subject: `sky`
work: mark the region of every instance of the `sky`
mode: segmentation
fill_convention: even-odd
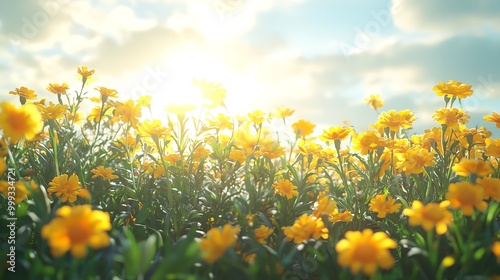
[[[418,133],[437,124],[432,119],[433,112],[445,105],[442,98],[435,95],[432,88],[441,81],[454,80],[473,85],[474,95],[464,100],[463,107],[471,116],[468,127],[483,126],[499,135],[498,129],[482,120],[482,116],[500,111],[500,1],[430,0],[381,0],[377,1],[297,0],[84,0],[26,0],[14,1],[0,0],[0,101],[17,99],[9,91],[21,86],[34,89],[40,98],[57,99],[44,89],[50,83],[67,83],[76,90],[80,85],[76,78],[76,67],[84,65],[95,70],[96,82],[89,88],[92,95],[98,95],[93,87],[100,86],[117,89],[122,99],[136,99],[142,95],[152,95],[153,109],[160,117],[169,103],[184,103],[200,96],[190,81],[195,77],[222,84],[228,90],[226,103],[230,114],[241,114],[257,109],[269,111],[281,105],[295,109],[294,119],[306,119],[317,124],[316,134],[326,127],[348,124],[363,132],[377,120],[377,113],[362,101],[371,94],[380,94],[386,103],[381,110],[413,110],[417,119],[411,132]]]

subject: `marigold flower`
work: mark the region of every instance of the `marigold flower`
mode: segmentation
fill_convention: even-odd
[[[260,227],[254,230],[254,235],[258,242],[262,244],[266,244],[267,243],[265,239],[266,239],[273,233],[273,229],[267,227],[263,225],[260,226]]]
[[[446,125],[451,128],[458,129],[459,125],[461,125],[467,123],[470,117],[466,112],[461,109],[453,108],[442,108],[438,110],[431,116],[441,125]]]
[[[442,235],[447,232],[448,225],[452,225],[452,214],[447,209],[451,202],[445,200],[438,204],[436,203],[429,203],[424,206],[420,201],[416,200],[412,202],[412,207],[403,210],[404,214],[409,217],[409,221],[410,225],[414,226],[421,225],[426,231],[430,231],[435,227],[437,234]]]
[[[351,212],[348,210],[343,211],[345,212],[340,213],[338,209],[335,209],[329,216],[328,220],[331,222],[350,222],[353,220],[353,216]]]
[[[62,174],[62,175],[55,177],[49,184],[50,187],[47,190],[49,194],[54,193],[58,197],[64,202],[68,201],[71,203],[75,202],[79,193],[81,188],[81,184],[76,174],[71,175],[68,179],[68,174]]]
[[[272,113],[272,116],[279,119],[284,119],[292,115],[295,111],[295,110],[285,107],[278,107],[280,108],[276,108]]]
[[[500,178],[495,178],[487,177],[485,178],[481,178],[477,179],[477,186],[479,186],[484,189],[483,190],[484,199],[488,199],[490,198],[496,201],[500,201]]]
[[[91,76],[95,73],[95,71],[94,69],[88,70],[87,66],[82,66],[77,68],[77,73],[81,75],[83,78],[87,78]]]
[[[384,104],[385,103],[381,98],[379,94],[375,95],[370,95],[369,98],[365,98],[364,100],[366,104],[370,105],[371,108],[375,110],[382,107]]]
[[[17,108],[15,105],[8,102],[2,102],[0,105],[0,128],[3,132],[4,137],[9,137],[12,143],[16,142],[24,137],[28,140],[32,140],[38,133],[42,131],[43,127],[42,117],[34,105],[30,104],[25,104]]]
[[[170,130],[163,126],[160,120],[159,120],[153,119],[155,120],[146,120],[140,124],[138,126],[138,130],[141,135],[152,137],[153,139],[157,139],[168,135]]]
[[[218,130],[220,130],[229,129],[229,130],[233,129],[233,123],[230,117],[224,114],[220,113],[213,119],[208,119],[208,125]]]
[[[12,184],[11,182],[4,181],[0,181],[0,193],[2,193],[6,199],[7,198],[10,197],[9,192],[12,192],[12,188],[10,191],[9,188],[14,187],[15,189],[14,201],[16,204],[22,202],[30,193],[23,182],[24,181],[18,181]]]
[[[374,151],[375,149],[376,151],[379,146],[383,146],[383,141],[378,133],[374,131],[370,130],[363,133],[358,134],[353,137],[353,144],[352,149],[357,151],[361,154],[364,155],[368,154],[369,151]]]
[[[295,196],[298,196],[297,187],[294,185],[287,179],[283,180],[283,179],[274,183],[273,187],[275,188],[276,192],[282,196],[286,196],[287,199],[290,199]]]
[[[67,83],[63,83],[60,85],[57,83],[49,83],[49,84],[46,88],[46,90],[52,93],[60,95],[62,94],[66,94],[66,92],[69,88],[68,84]]]
[[[462,212],[465,216],[471,216],[474,211],[474,207],[480,211],[484,211],[487,207],[487,203],[483,199],[483,188],[474,185],[469,182],[465,181],[463,182],[453,183],[449,185],[448,190],[446,194],[446,199],[450,200],[450,206],[454,209],[460,208]]]
[[[263,111],[259,110],[255,110],[251,112],[247,114],[247,115],[251,121],[252,121],[254,125],[258,125],[262,124],[265,119],[266,114]]]
[[[21,97],[27,100],[35,100],[37,97],[34,90],[30,89],[29,89],[26,87],[25,87],[16,88],[16,89],[12,91],[9,91],[9,94],[16,95]]]
[[[210,109],[216,108],[218,105],[225,107],[224,101],[227,92],[225,88],[222,87],[222,85],[213,83],[212,82],[208,82],[204,80],[199,80],[193,79],[193,84],[201,90],[203,98],[209,102],[204,106]]]
[[[340,141],[346,139],[350,134],[352,130],[351,128],[347,127],[348,128],[344,127],[339,126],[335,127],[331,127],[325,130],[324,131],[319,137],[321,141],[331,141],[338,140]]]
[[[335,248],[338,254],[338,263],[342,266],[350,266],[352,274],[358,274],[362,269],[365,275],[371,276],[376,272],[377,268],[388,269],[394,265],[394,259],[389,250],[397,248],[397,243],[388,237],[386,233],[382,232],[373,233],[372,229],[364,229],[362,232],[358,231],[348,231],[345,235],[345,239],[340,240],[336,245]]]
[[[395,212],[401,207],[401,203],[395,203],[395,198],[391,197],[386,194],[380,194],[382,195],[377,195],[373,198],[371,200],[369,204],[369,210],[378,213],[377,217],[380,218],[385,218],[387,214],[390,214]]]
[[[302,119],[292,124],[292,128],[295,133],[298,137],[305,137],[313,133],[313,131],[316,126],[316,125],[308,121]]]
[[[462,157],[461,161],[453,166],[452,169],[457,175],[466,177],[471,175],[474,174],[477,176],[487,176],[493,173],[493,170],[491,166],[486,162],[482,160],[470,160]]]
[[[327,196],[323,196],[323,197],[318,198],[318,200],[314,205],[314,210],[312,214],[314,216],[318,218],[319,218],[323,215],[328,215],[334,212],[337,208],[337,204],[334,200]]]
[[[311,154],[315,155],[319,155],[322,150],[323,150],[321,146],[318,144],[312,141],[305,141],[301,139],[300,139],[297,144],[298,148],[300,153],[306,155]]]
[[[113,174],[114,170],[110,168],[104,168],[103,166],[99,166],[97,167],[99,168],[90,170],[94,175],[93,174],[92,179],[99,177],[103,178],[105,180],[110,181],[119,178],[119,177]]]
[[[449,83],[441,82],[433,88],[433,90],[438,96],[442,96],[446,95],[446,97],[451,98],[455,97],[460,99],[465,98],[473,94],[473,90],[471,90],[471,85],[470,85],[460,82],[452,80],[449,80]]]
[[[406,110],[397,112],[394,110],[389,110],[391,111],[381,113],[377,122],[381,128],[389,128],[390,131],[394,132],[398,132],[402,129],[408,129],[412,127],[412,124],[415,120],[414,114],[410,110]]]
[[[110,218],[108,213],[97,210],[92,210],[91,205],[79,205],[74,207],[64,206],[57,210],[55,218],[49,223],[43,227],[41,233],[43,238],[47,239],[51,252],[54,257],[59,257],[70,251],[73,257],[79,259],[84,257],[87,253],[87,247],[89,246],[94,249],[100,249],[108,246],[110,239],[106,231],[111,230]]]
[[[213,228],[208,231],[205,238],[200,239],[200,249],[203,253],[203,257],[208,263],[212,264],[224,254],[227,249],[231,247],[235,244],[237,240],[237,236],[240,231],[240,226],[232,226],[228,224],[225,224],[222,229],[217,228]]]
[[[400,153],[396,156],[402,161],[402,167],[403,171],[407,174],[419,174],[424,172],[424,167],[433,166],[434,164],[434,153],[430,152],[426,149],[418,147],[407,150],[405,153]]]
[[[49,106],[42,105],[38,105],[37,107],[42,116],[42,118],[46,120],[55,119],[61,119],[66,113],[68,109],[67,105],[54,104],[53,102],[49,102]]]
[[[131,127],[136,127],[139,121],[138,118],[142,116],[141,108],[142,107],[137,105],[131,100],[127,100],[125,103],[117,102],[116,107],[114,114],[116,117],[120,117],[121,121],[125,123],[129,123],[133,126]]]
[[[486,147],[484,153],[487,156],[495,157],[496,158],[500,158],[500,138],[493,140],[489,138],[485,140],[485,143]]]
[[[496,123],[496,127],[499,128],[500,128],[500,115],[498,113],[494,112],[492,112],[492,115],[485,115],[483,118],[484,120],[488,122],[492,122]]]
[[[324,224],[321,218],[317,218],[313,216],[308,216],[304,214],[298,218],[292,226],[286,227],[282,227],[284,233],[289,241],[293,240],[294,243],[297,244],[304,242],[311,238],[318,239],[322,238],[327,240],[328,236],[328,229],[324,227]]]
[[[152,96],[146,95],[142,95],[144,96],[140,96],[137,101],[137,105],[143,107],[150,107],[150,103],[151,103]]]
[[[119,97],[118,96],[118,94],[117,90],[104,87],[97,87],[94,89],[99,91],[101,95],[101,99],[105,101],[110,97],[115,98]]]
[[[232,149],[230,152],[229,157],[229,159],[233,161],[234,162],[239,162],[237,163],[242,164],[244,163],[246,159],[246,155],[245,151],[241,150]]]

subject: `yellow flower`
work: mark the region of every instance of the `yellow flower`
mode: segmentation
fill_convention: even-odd
[[[277,108],[273,111],[272,116],[276,118],[283,119],[284,119],[292,115],[292,114],[296,111],[286,107],[280,107],[278,108]]]
[[[6,170],[7,170],[7,167],[5,159],[6,158],[0,157],[0,175],[1,177]]]
[[[191,104],[169,104],[168,106],[167,104],[166,111],[172,113],[173,113],[179,116],[183,116],[188,112],[192,111],[192,110],[196,109],[196,106]]]
[[[424,172],[424,167],[433,166],[434,164],[434,154],[426,149],[418,147],[407,150],[405,153],[398,153],[397,156],[402,162],[402,167],[403,171],[407,174],[419,174]]]
[[[497,241],[493,243],[492,247],[492,251],[496,257],[497,259],[497,261],[500,265],[500,241]]]
[[[225,115],[225,114],[220,113],[213,119],[208,119],[208,124],[211,128],[215,128],[216,130],[220,130],[229,129],[229,130],[233,129],[233,122],[232,122],[230,117]]]
[[[313,133],[313,131],[316,126],[316,125],[308,121],[302,119],[292,124],[292,128],[295,133],[298,137],[305,137]]]
[[[500,158],[500,138],[493,140],[489,138],[485,140],[485,142],[486,146],[484,155],[494,157],[496,158]]]
[[[106,101],[108,97],[117,98],[118,96],[118,92],[114,89],[112,89],[104,87],[96,87],[95,90],[97,90],[100,92],[101,98],[102,100]]]
[[[4,137],[10,137],[11,143],[17,142],[24,137],[28,140],[32,140],[38,133],[42,131],[43,127],[42,117],[34,105],[28,104],[23,105],[18,108],[13,104],[6,102],[2,102],[0,105],[1,110],[0,113],[0,129],[2,129]]]
[[[397,243],[388,237],[386,233],[382,232],[373,233],[372,229],[364,229],[362,232],[358,231],[348,231],[345,235],[345,239],[340,240],[336,245],[335,248],[338,254],[338,263],[342,266],[350,266],[351,272],[357,275],[362,269],[365,275],[371,276],[376,272],[377,268],[388,269],[394,265],[394,260],[389,250],[397,247]]]
[[[64,83],[63,82],[60,86],[58,83],[49,83],[49,84],[46,88],[49,92],[60,95],[61,94],[66,94],[66,92],[69,88],[68,84]]]
[[[59,257],[70,251],[73,257],[79,259],[84,257],[87,253],[87,247],[89,246],[94,249],[100,249],[108,246],[110,239],[106,231],[111,230],[110,218],[108,213],[97,210],[92,210],[91,205],[80,205],[75,207],[63,206],[56,211],[56,215],[52,221],[43,227],[41,233],[43,238],[47,239],[51,252],[54,257]]]
[[[146,120],[139,125],[138,128],[139,133],[144,136],[148,136],[154,138],[152,139],[157,139],[168,135],[170,130],[163,126],[162,125],[161,121],[159,120],[153,119],[155,120]]]
[[[125,122],[126,123],[131,122],[129,123],[133,126],[131,127],[136,127],[139,121],[138,118],[142,116],[141,108],[142,107],[137,105],[131,100],[127,100],[125,103],[117,102],[116,107],[114,114],[116,117],[120,117],[121,121]]]
[[[77,68],[77,73],[81,75],[83,79],[84,78],[88,78],[94,74],[95,72],[95,70],[94,69],[88,70],[87,66],[82,66]]]
[[[339,141],[343,140],[349,136],[352,130],[351,128],[341,127],[342,126],[339,126],[335,127],[331,127],[324,131],[319,137],[321,141],[328,141],[339,140]]]
[[[490,198],[496,201],[500,201],[500,179],[496,178],[493,178],[488,177],[481,179],[480,177],[477,181],[477,185],[484,189],[483,190],[484,199],[486,199]]]
[[[71,203],[75,202],[79,193],[81,188],[81,184],[78,177],[74,174],[68,178],[68,174],[64,174],[54,178],[49,184],[50,187],[47,189],[48,193],[55,193],[56,196],[60,198],[62,202],[68,201]]]
[[[151,103],[152,96],[144,95],[142,96],[140,96],[137,101],[137,105],[143,107],[150,107],[150,103]]]
[[[415,120],[414,114],[410,110],[406,110],[397,112],[393,110],[388,111],[390,112],[383,112],[381,113],[377,122],[378,126],[382,128],[389,128],[390,131],[394,132],[398,132],[402,129],[407,129],[412,127],[412,124]]]
[[[120,177],[113,174],[114,170],[110,168],[105,168],[102,166],[100,166],[96,169],[89,170],[94,174],[92,177],[92,179],[94,179],[98,177],[102,177],[103,179],[108,181],[113,180]]]
[[[267,243],[265,239],[269,237],[273,232],[273,229],[267,227],[263,225],[260,226],[260,227],[254,230],[254,235],[258,242],[262,244],[266,244]]]
[[[361,154],[364,155],[368,154],[369,151],[374,151],[375,149],[376,151],[379,146],[383,146],[383,141],[378,133],[374,131],[370,130],[363,133],[358,134],[354,137],[353,138],[353,144],[352,148],[357,151]]]
[[[15,190],[14,201],[15,203],[19,203],[25,199],[27,195],[31,194],[30,193],[23,182],[24,181],[18,181],[14,183],[13,184],[6,181],[0,181],[0,193],[2,193],[6,199],[10,196],[9,192],[13,193],[12,192],[12,188],[13,186]]]
[[[391,197],[386,194],[381,194],[383,195],[377,195],[373,198],[371,200],[369,204],[369,210],[378,213],[377,217],[380,218],[385,218],[387,214],[390,214],[396,212],[401,206],[400,202],[395,204],[395,199]]]
[[[494,112],[492,112],[492,115],[486,115],[483,117],[485,121],[489,122],[493,122],[496,123],[496,127],[499,128],[500,128],[500,115],[498,113]]]
[[[442,108],[438,110],[431,116],[441,125],[446,125],[451,128],[458,129],[459,125],[461,125],[467,123],[470,116],[468,116],[466,112],[461,109],[453,108]]]
[[[324,224],[321,218],[317,218],[313,216],[308,216],[304,214],[298,218],[292,226],[286,227],[282,227],[284,233],[289,241],[293,240],[294,244],[298,244],[311,238],[318,239],[322,238],[327,240],[328,236],[328,229],[324,227]]]
[[[409,221],[410,225],[415,226],[420,225],[427,231],[431,231],[435,226],[436,230],[436,233],[440,235],[446,233],[448,226],[452,224],[452,214],[447,209],[450,203],[449,201],[444,201],[438,204],[436,203],[430,203],[424,206],[420,201],[416,200],[412,202],[412,208],[403,209],[403,213],[409,217]]]
[[[337,208],[337,204],[334,200],[327,196],[323,196],[323,197],[318,198],[318,200],[314,205],[314,210],[312,214],[314,216],[318,218],[319,218],[323,215],[328,215],[334,212]]]
[[[351,222],[353,219],[352,213],[348,210],[344,211],[345,212],[340,213],[338,209],[335,209],[330,215],[328,220],[331,222]]]
[[[379,94],[375,95],[370,95],[369,98],[366,98],[364,99],[366,104],[370,105],[371,108],[375,110],[382,107],[385,102],[382,100]]]
[[[471,85],[465,84],[457,81],[449,80],[449,83],[441,82],[433,88],[433,90],[438,96],[442,96],[446,95],[449,99],[455,97],[461,99],[461,98],[465,98],[473,94],[473,90],[471,90]]]
[[[296,189],[298,188],[294,185],[287,179],[283,180],[283,179],[274,183],[273,187],[275,188],[276,192],[282,196],[286,196],[287,199],[291,199],[293,197],[299,195]]]
[[[201,252],[203,253],[203,257],[208,263],[212,264],[224,254],[227,249],[231,247],[235,244],[237,240],[237,236],[240,231],[240,226],[232,226],[226,223],[222,229],[214,228],[211,229],[207,232],[206,237],[201,239],[199,244]]]
[[[229,159],[233,161],[234,162],[239,162],[237,163],[242,164],[244,163],[246,159],[246,155],[245,151],[241,150],[232,149],[229,155]]]
[[[474,211],[474,207],[481,211],[486,210],[487,204],[483,199],[483,188],[473,185],[469,182],[464,182],[460,182],[449,185],[448,190],[446,194],[446,199],[450,200],[450,206],[454,209],[460,208],[463,214],[467,216],[471,216]]]
[[[219,84],[217,84],[203,80],[197,80],[193,79],[193,84],[201,90],[203,98],[210,103],[205,104],[205,107],[212,109],[220,105],[224,107],[224,100],[226,96],[227,90]]]
[[[69,106],[65,105],[55,104],[53,102],[49,102],[49,106],[42,105],[38,105],[37,107],[41,114],[43,119],[47,120],[52,119],[61,119],[65,114]]]
[[[260,125],[265,119],[265,115],[266,115],[263,111],[259,110],[255,110],[252,112],[248,113],[248,116],[251,121],[256,125]]]
[[[453,166],[452,169],[457,175],[466,177],[471,175],[474,174],[477,176],[487,176],[493,173],[493,169],[492,168],[487,162],[480,160],[470,160],[465,158],[461,158],[463,159],[458,163]]]
[[[16,95],[17,95],[27,100],[35,100],[37,97],[34,90],[29,89],[25,87],[19,87],[21,88],[17,88],[13,91],[9,91],[9,94]]]

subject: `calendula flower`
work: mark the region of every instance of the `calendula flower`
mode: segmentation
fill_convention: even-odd
[[[266,115],[263,111],[259,110],[255,110],[249,113],[248,114],[249,119],[251,120],[254,125],[258,125],[262,124],[262,123],[265,119]]]
[[[53,102],[49,102],[49,106],[39,105],[37,107],[41,114],[43,119],[45,120],[56,119],[61,119],[66,113],[68,109],[67,105],[54,104]]]
[[[410,110],[406,110],[398,112],[394,111],[393,109],[388,112],[382,112],[379,117],[378,122],[379,126],[383,128],[389,128],[389,130],[394,132],[398,132],[402,129],[407,129],[412,127],[412,124],[415,120],[414,114]]]
[[[207,119],[208,123],[209,126],[217,130],[221,130],[228,129],[230,130],[233,129],[233,123],[230,117],[224,114],[220,113],[214,118],[212,119]]]
[[[487,207],[487,203],[483,199],[483,188],[472,184],[469,182],[465,181],[463,182],[453,183],[449,185],[448,190],[446,194],[446,199],[450,200],[450,206],[454,209],[460,208],[462,212],[465,216],[471,216],[474,212],[474,208],[476,208],[480,211],[484,211]]]
[[[254,235],[257,241],[262,244],[266,244],[267,243],[265,239],[266,239],[273,233],[273,229],[267,227],[263,225],[260,226],[260,227],[254,230]]]
[[[445,125],[454,129],[457,130],[460,124],[461,125],[467,123],[470,117],[466,112],[461,109],[453,108],[442,108],[438,110],[431,116],[440,124]]]
[[[490,122],[496,123],[496,127],[499,128],[500,128],[500,115],[498,113],[494,112],[493,111],[491,115],[486,115],[483,117],[485,121]]]
[[[283,180],[283,179],[274,183],[273,187],[275,188],[276,192],[282,196],[286,196],[287,199],[290,199],[295,196],[298,196],[297,187],[294,185],[287,179]]]
[[[373,198],[371,200],[369,204],[369,210],[378,213],[377,216],[379,218],[385,218],[387,214],[390,214],[395,212],[401,207],[401,203],[395,203],[395,199],[391,197],[386,194],[380,194],[382,195],[377,195]]]
[[[2,193],[6,199],[11,196],[12,190],[13,189],[8,189],[14,187],[15,189],[14,202],[17,204],[23,201],[30,193],[24,184],[23,181],[18,181],[12,184],[11,182],[4,181],[0,181],[0,193]]]
[[[231,151],[229,155],[229,159],[233,161],[234,162],[239,162],[237,163],[242,164],[244,163],[246,159],[246,155],[245,151],[241,150],[231,149]]]
[[[272,112],[272,116],[276,118],[283,119],[283,120],[288,117],[292,115],[292,114],[296,111],[286,107],[280,107],[278,108],[277,108]]]
[[[328,220],[331,222],[335,223],[336,222],[350,222],[353,220],[353,216],[351,212],[348,210],[343,211],[345,212],[340,213],[338,209],[335,209],[329,216]]]
[[[373,233],[372,229],[364,229],[362,232],[358,231],[348,231],[345,235],[345,239],[340,240],[336,245],[335,248],[338,254],[338,263],[342,266],[349,266],[353,274],[357,274],[362,270],[365,275],[371,276],[376,272],[377,268],[388,269],[394,265],[394,259],[389,250],[397,248],[397,243],[388,237],[386,233],[382,232]]]
[[[352,148],[357,151],[361,154],[364,155],[368,154],[368,152],[377,150],[379,146],[383,146],[383,140],[377,132],[370,130],[363,133],[358,134],[353,137],[353,144]]]
[[[146,120],[139,125],[138,126],[138,130],[141,135],[146,136],[152,137],[153,139],[157,138],[156,139],[164,137],[168,135],[170,131],[170,130],[163,126],[160,120],[159,120],[153,119],[155,120]]]
[[[293,241],[296,245],[297,244],[301,243],[310,239],[310,238],[319,239],[321,238],[326,239],[328,238],[328,229],[324,227],[324,224],[321,218],[317,218],[313,216],[308,216],[304,214],[298,218],[292,226],[282,228],[284,233],[289,241]]]
[[[68,84],[64,83],[63,82],[60,86],[58,83],[49,83],[49,84],[46,88],[49,92],[60,95],[62,94],[65,95],[67,90],[69,89],[69,88]]]
[[[470,160],[462,157],[461,161],[453,166],[452,169],[457,175],[467,177],[465,176],[469,176],[473,174],[476,176],[487,176],[493,173],[493,170],[491,166],[486,162],[482,160]]]
[[[370,105],[371,108],[375,110],[382,107],[385,102],[382,100],[379,94],[375,95],[370,95],[369,98],[365,98],[364,100],[366,104]]]
[[[338,140],[340,141],[346,139],[350,134],[352,130],[352,129],[348,127],[349,128],[338,126],[336,127],[331,127],[323,131],[323,132],[319,137],[321,141],[333,141]]]
[[[103,166],[99,166],[97,167],[99,168],[90,170],[94,175],[93,174],[92,179],[99,177],[103,178],[105,180],[110,181],[119,178],[119,177],[113,174],[114,170],[110,168],[106,168]]]
[[[29,89],[26,87],[25,87],[16,88],[16,89],[12,91],[9,91],[9,94],[20,96],[26,100],[35,100],[37,97],[34,90],[30,89]]]
[[[137,105],[143,107],[150,107],[150,103],[151,103],[152,96],[146,95],[142,95],[144,96],[140,96],[137,101]]]
[[[87,248],[100,249],[108,246],[110,241],[107,231],[111,230],[110,218],[108,213],[97,210],[92,210],[91,205],[79,205],[74,207],[64,206],[58,209],[55,216],[52,221],[43,227],[41,233],[43,238],[47,239],[51,252],[54,257],[59,257],[70,251],[73,257],[79,259],[83,258],[87,253]]]
[[[81,188],[81,184],[78,177],[74,174],[69,177],[67,174],[62,174],[62,175],[55,177],[49,184],[50,187],[47,190],[49,194],[53,193],[60,198],[63,203],[67,201],[71,203],[75,202],[79,193]]]
[[[221,229],[217,228],[213,228],[208,231],[205,238],[202,238],[199,243],[201,252],[203,253],[203,257],[208,263],[212,264],[224,254],[227,249],[231,247],[235,244],[237,240],[237,236],[240,231],[240,226],[232,226],[227,224]]]
[[[312,154],[315,155],[319,155],[320,153],[323,149],[320,145],[312,141],[302,140],[304,139],[299,139],[299,141],[297,143],[298,148],[300,153],[306,155]]]
[[[424,167],[433,166],[434,164],[434,153],[428,151],[427,149],[421,148],[417,146],[411,149],[410,149],[403,153],[399,153],[397,156],[401,162],[401,166],[403,170],[406,174],[419,174],[424,172]]]
[[[106,101],[109,97],[116,98],[118,97],[118,93],[117,90],[104,87],[96,87],[95,90],[97,90],[100,92],[101,98],[102,100]]]
[[[116,107],[114,114],[115,116],[120,118],[124,123],[129,123],[133,126],[131,127],[136,127],[139,121],[138,118],[142,116],[141,108],[142,107],[137,105],[131,100],[127,100],[125,103],[117,102]]]
[[[217,84],[203,80],[199,80],[193,79],[193,84],[201,90],[203,98],[208,102],[204,106],[210,109],[216,108],[218,106],[225,106],[224,101],[227,92],[225,88],[224,88],[219,84]]]
[[[89,70],[87,66],[82,66],[77,68],[77,73],[81,75],[83,79],[84,78],[88,78],[94,74],[95,72],[95,70],[93,69]]]
[[[489,138],[485,140],[485,143],[486,147],[484,153],[487,156],[495,157],[496,158],[500,158],[500,138],[493,140]]]
[[[442,96],[446,95],[446,97],[451,98],[455,97],[460,99],[465,98],[473,94],[473,90],[471,90],[471,85],[466,84],[461,82],[451,80],[450,79],[448,83],[442,82],[441,82],[433,88],[433,90],[438,96]]]
[[[447,232],[448,225],[452,225],[452,214],[446,209],[450,204],[450,202],[446,200],[438,204],[436,203],[429,203],[424,206],[420,201],[416,200],[412,202],[412,207],[403,210],[403,213],[409,217],[409,221],[410,225],[414,226],[421,225],[426,231],[430,231],[435,228],[437,234],[442,235]]]
[[[16,142],[23,138],[31,141],[36,135],[42,131],[43,125],[42,117],[34,105],[30,104],[25,104],[17,108],[15,105],[8,102],[2,102],[0,105],[0,128],[3,132],[4,137],[9,137],[12,143]]]
[[[312,214],[314,216],[318,218],[319,218],[324,215],[328,215],[334,212],[337,208],[337,204],[334,200],[327,196],[323,196],[319,198],[318,198],[317,202],[314,205],[314,210]]]
[[[483,188],[483,193],[484,199],[488,199],[490,198],[496,201],[500,201],[500,178],[495,178],[487,177],[485,178],[481,178],[477,179],[477,186]]]
[[[295,133],[298,137],[305,137],[313,133],[313,131],[316,126],[316,125],[306,120],[302,120],[302,119],[292,124],[292,128]]]

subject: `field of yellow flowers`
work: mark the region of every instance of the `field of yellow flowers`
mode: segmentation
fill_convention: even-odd
[[[281,107],[269,113],[257,110],[242,116],[230,117],[225,112],[226,91],[221,85],[201,80],[193,80],[205,99],[201,109],[190,105],[169,105],[163,119],[151,119],[151,97],[143,96],[136,100],[122,100],[116,90],[102,86],[90,88],[88,81],[94,78],[95,71],[84,66],[76,70],[82,82],[71,91],[68,84],[50,83],[46,89],[53,94],[53,100],[38,99],[35,91],[23,86],[8,92],[19,97],[20,104],[0,103],[0,213],[1,217],[0,258],[4,266],[0,271],[1,279],[404,279],[484,279],[500,277],[500,139],[493,139],[491,132],[481,127],[467,127],[469,116],[461,107],[462,100],[473,94],[471,86],[457,81],[441,82],[432,89],[444,100],[444,107],[433,114],[436,125],[421,134],[408,134],[416,118],[410,110],[381,112],[368,131],[358,131],[353,127],[333,126],[317,134],[313,133],[316,125],[306,120],[288,121],[294,110]],[[270,125],[270,120],[278,120],[295,132],[293,141],[283,141]],[[384,103],[379,96],[373,95],[366,101],[377,113]],[[500,115],[493,112],[483,118],[500,129]],[[82,113],[89,104],[94,107],[88,115]]]

